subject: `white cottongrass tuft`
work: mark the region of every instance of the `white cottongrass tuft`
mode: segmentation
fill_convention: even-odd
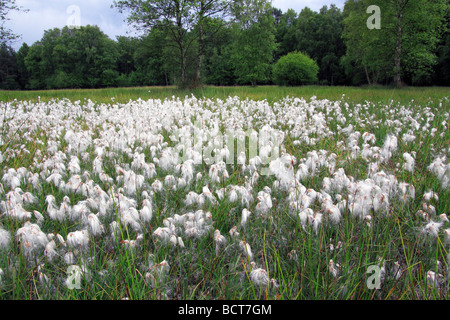
[[[405,161],[405,162],[402,167],[403,169],[407,171],[412,172],[414,171],[415,162],[415,158],[409,153],[405,152],[404,154],[403,152],[403,158]]]
[[[249,218],[252,214],[252,212],[245,208],[244,208],[241,215],[241,226],[244,227],[246,226]]]
[[[270,211],[273,205],[272,201],[271,194],[263,190],[259,192],[257,198],[255,198],[259,201],[255,207],[255,211],[260,215],[264,217],[266,217]]]
[[[222,248],[226,245],[227,241],[227,239],[222,235],[221,234],[219,230],[215,230],[214,234],[215,248],[215,253],[216,257],[218,256],[221,249]]]
[[[155,287],[164,284],[170,269],[170,267],[169,263],[165,260],[158,264],[154,264],[152,260],[150,260],[150,264],[148,270],[148,271],[145,275],[145,280],[150,283],[151,286]]]
[[[44,252],[48,262],[53,262],[55,258],[56,257],[58,256],[58,252],[56,250],[56,242],[53,240],[51,240],[46,246]]]
[[[337,224],[340,222],[341,218],[341,210],[335,205],[333,203],[325,202],[323,205],[323,210],[324,208],[325,212],[333,224]]]
[[[174,235],[173,231],[168,227],[159,227],[153,232],[153,236],[157,239],[156,240],[163,242],[161,243],[169,243],[170,240],[172,235]]]
[[[147,199],[144,199],[142,202],[142,207],[139,211],[140,218],[142,222],[146,223],[151,221],[153,214],[153,212],[151,200]]]
[[[4,229],[0,227],[0,249],[7,249],[9,246],[11,238],[10,232],[9,231]]]
[[[40,228],[37,224],[33,224],[28,221],[23,225],[23,227],[17,230],[16,235],[18,241],[23,251],[27,257],[32,257],[39,253],[40,250],[44,249],[49,241],[45,233],[42,232]]]
[[[445,228],[444,233],[445,234],[444,241],[447,245],[448,244],[450,243],[450,228],[446,229]]]
[[[440,157],[436,157],[434,161],[427,167],[427,169],[437,176],[440,181],[441,181],[443,188],[446,188],[450,186],[450,163],[447,163],[447,158],[445,155]]]
[[[424,192],[423,199],[424,201],[429,202],[432,200],[430,199],[439,200],[439,195],[435,192],[432,190],[428,190],[425,194]]]
[[[380,158],[381,162],[386,162],[392,157],[394,152],[397,151],[398,145],[398,141],[396,136],[392,134],[388,134],[385,139],[385,141],[382,149],[380,152]]]
[[[240,247],[242,253],[247,257],[249,261],[253,261],[253,254],[250,245],[246,242],[241,240],[239,243],[239,247]]]
[[[89,243],[89,234],[87,230],[83,229],[84,230],[79,230],[72,232],[70,232],[67,236],[67,240],[66,242],[69,247],[74,248],[83,249],[87,248],[87,247]]]
[[[339,276],[340,270],[340,265],[336,263],[332,260],[330,260],[328,266],[329,271],[335,279],[336,278]]]
[[[437,238],[441,227],[442,227],[443,223],[444,222],[437,222],[430,220],[430,222],[424,226],[421,230],[421,233],[428,235],[434,238]]]
[[[88,229],[89,233],[96,237],[101,235],[104,231],[104,227],[101,223],[97,215],[92,213],[90,214],[89,214],[87,218],[88,223]]]
[[[266,270],[265,270],[261,268],[254,268],[250,273],[250,277],[253,284],[261,289],[265,289],[270,283],[270,280],[267,274]]]
[[[427,283],[430,288],[436,289],[440,289],[442,286],[444,282],[444,277],[442,274],[434,272],[435,271],[430,270],[428,271],[427,272]]]
[[[237,238],[241,235],[240,234],[237,230],[237,226],[232,227],[229,231],[229,235],[230,233],[231,238]]]
[[[127,209],[120,212],[119,217],[122,223],[125,227],[130,226],[133,230],[137,232],[141,232],[142,230],[142,226],[141,224],[139,211],[135,208],[131,207]]]

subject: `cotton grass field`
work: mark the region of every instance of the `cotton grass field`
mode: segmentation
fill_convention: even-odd
[[[0,299],[197,300],[201,299],[252,300],[386,299],[431,300],[449,299],[450,223],[448,219],[450,180],[450,97],[441,88],[391,90],[387,89],[323,88],[318,87],[292,88],[261,87],[257,88],[216,88],[190,93],[173,89],[151,88],[92,91],[24,92],[0,92],[1,127],[0,226]]]

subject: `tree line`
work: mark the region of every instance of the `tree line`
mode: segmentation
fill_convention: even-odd
[[[68,27],[46,30],[40,40],[30,45],[24,43],[17,52],[11,46],[11,41],[16,35],[2,26],[0,36],[0,88],[9,90],[118,87],[164,85],[192,86],[207,85],[255,85],[276,84],[363,85],[367,84],[398,85],[450,85],[450,25],[448,0],[347,0],[342,11],[334,5],[324,6],[317,12],[305,7],[300,13],[291,9],[285,12],[272,6],[268,0],[124,0],[113,2],[113,9],[128,13],[128,23],[143,33],[138,37],[120,36],[112,40],[96,26]],[[367,8],[372,5],[378,6],[380,15],[373,17]],[[369,18],[380,20],[380,28],[369,28]],[[0,10],[1,20],[5,20],[7,10]],[[285,80],[296,75],[301,75],[292,81]]]

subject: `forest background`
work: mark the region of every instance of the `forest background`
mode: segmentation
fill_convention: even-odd
[[[190,88],[205,85],[225,86],[274,84],[274,69],[277,62],[289,53],[300,52],[314,60],[317,65],[317,76],[300,84],[340,86],[382,85],[391,86],[448,86],[450,82],[450,62],[449,1],[401,0],[347,0],[343,10],[334,5],[324,6],[317,12],[305,7],[300,13],[291,9],[283,13],[266,0],[195,0],[111,1],[111,9],[127,13],[129,24],[140,32],[140,36],[119,36],[112,40],[96,25],[47,29],[40,40],[32,44],[24,43],[17,52],[11,45],[19,36],[7,28],[7,13],[12,10],[27,10],[16,6],[13,0],[1,1],[0,90],[41,90],[48,89],[163,86],[173,85]]]

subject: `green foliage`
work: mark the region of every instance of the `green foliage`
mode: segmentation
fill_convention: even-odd
[[[277,61],[281,56],[285,55],[290,52],[293,52],[297,50],[296,46],[298,42],[297,35],[298,30],[297,25],[298,20],[297,19],[298,14],[292,9],[289,9],[286,13],[282,14],[276,26],[276,39],[278,46],[275,55]]]
[[[15,53],[13,49],[5,44],[0,45],[0,88],[10,90],[14,90],[19,88],[17,81],[17,63],[15,57]]]
[[[136,67],[136,71],[135,78],[136,84],[153,85],[163,85],[168,84],[168,73],[172,66],[179,64],[170,58],[174,55],[169,51],[173,51],[173,48],[167,45],[167,35],[163,30],[156,28],[149,33],[147,37],[142,38],[139,45],[135,50],[134,55],[134,59]]]
[[[351,61],[366,74],[367,83],[386,83],[394,81],[398,86],[406,80],[412,84],[417,84],[427,82],[431,75],[436,61],[436,48],[443,31],[445,10],[448,6],[448,0],[430,1],[421,0],[371,1],[367,0],[357,1],[352,0],[346,2],[344,10],[344,29],[343,36],[346,42],[347,50],[347,67]],[[381,29],[369,29],[366,22],[370,15],[366,11],[371,4],[380,7],[381,17]]]
[[[347,0],[343,11],[334,5],[324,6],[317,12],[307,7],[298,13],[291,9],[284,12],[271,6],[267,0],[192,0],[143,1],[114,1],[116,9],[129,12],[129,22],[144,34],[138,37],[120,37],[111,40],[96,26],[86,26],[79,29],[57,28],[46,30],[41,40],[29,46],[25,42],[17,53],[7,43],[0,53],[0,89],[35,89],[88,88],[175,85],[185,88],[199,87],[203,85],[251,85],[279,83],[274,77],[275,62],[292,52],[303,52],[318,64],[317,80],[311,82],[323,85],[365,85],[388,84],[399,81],[411,85],[449,85],[449,20],[448,0],[429,1],[421,0],[358,1]],[[370,15],[367,11],[368,5],[378,5],[381,10],[382,29],[368,30],[366,22]],[[2,33],[8,10],[22,10],[14,1],[2,1]]]
[[[269,3],[264,0],[244,0],[236,2],[235,14],[237,22],[234,26],[234,40],[232,46],[231,60],[234,68],[238,83],[255,85],[259,83],[267,83],[270,79],[270,67],[273,61],[273,55],[276,48],[274,22]]]
[[[164,1],[154,0],[150,1],[138,0],[119,0],[112,3],[121,12],[126,10],[129,14],[127,22],[138,30],[148,32],[157,28],[163,29],[171,46],[172,57],[177,59],[178,66],[177,71],[173,78],[183,87],[191,83],[195,85],[199,84],[202,71],[204,50],[204,30],[209,19],[215,17],[221,17],[227,12],[230,0],[198,0],[194,1],[190,0],[172,0]],[[189,72],[190,63],[195,66],[195,72]],[[169,77],[166,72],[165,77]]]
[[[434,72],[433,82],[439,85],[443,85],[450,86],[450,10],[447,10],[447,17],[446,15],[447,25],[446,32],[442,38],[437,48],[437,64],[435,65]]]
[[[345,52],[345,45],[341,36],[343,28],[343,16],[341,10],[334,5],[329,6],[331,7],[323,6],[318,13],[306,7],[298,14],[293,10],[289,10],[281,16],[277,28],[276,38],[279,45],[276,55],[277,59],[291,52],[298,51],[306,53],[318,63],[319,67],[318,80],[323,84],[335,85],[336,84],[344,84],[346,81],[340,61]]]
[[[220,85],[233,85],[237,82],[234,73],[234,69],[230,58],[232,49],[233,33],[232,28],[229,28],[223,20],[215,18],[208,21],[204,30],[204,57],[203,61],[204,65],[203,72],[203,76],[205,84]]]
[[[96,26],[86,26],[73,30],[66,27],[62,29],[56,28],[45,32],[42,40],[32,45],[24,61],[26,71],[30,74],[29,87],[33,89],[76,88],[95,88],[116,85],[118,74],[117,67],[118,51],[116,42],[110,39]]]
[[[293,86],[317,83],[319,67],[316,62],[307,55],[300,52],[293,52],[281,57],[275,65],[273,71],[273,79],[276,84],[286,86]]]
[[[16,5],[16,0],[2,0],[0,3],[0,45],[9,45],[14,41],[20,38],[20,36],[12,31],[14,30],[9,29],[6,24],[10,20],[8,17],[9,12],[14,11],[21,11],[26,12],[22,7]]]
[[[19,50],[16,55],[17,65],[18,78],[17,80],[21,90],[26,89],[27,89],[29,81],[30,75],[25,63],[25,60],[29,52],[30,48],[26,43],[24,43]]]
[[[233,85],[236,81],[234,74],[234,70],[230,60],[226,58],[230,53],[230,46],[222,48],[212,48],[211,56],[208,57],[208,62],[209,62],[207,70],[208,74],[206,81],[208,84],[217,85]]]

